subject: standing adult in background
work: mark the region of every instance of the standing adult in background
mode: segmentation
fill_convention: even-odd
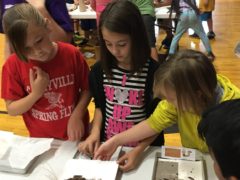
[[[72,38],[72,34],[73,30],[71,21],[67,10],[65,1],[61,0],[1,0],[1,18],[5,10],[6,10],[13,5],[25,2],[29,3],[39,10],[42,15],[46,18],[50,20],[51,24],[51,30],[50,37],[52,41],[56,41],[71,42]],[[6,39],[5,45],[5,49],[4,56],[5,54],[5,59],[10,55],[12,51],[10,49],[8,41]],[[2,22],[0,25],[0,31],[2,34]]]

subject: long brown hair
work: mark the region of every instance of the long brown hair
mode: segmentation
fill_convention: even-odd
[[[111,72],[112,66],[117,64],[117,60],[115,58],[108,50],[105,44],[102,33],[102,29],[103,27],[113,32],[129,35],[131,40],[131,73],[140,72],[142,68],[147,61],[150,57],[150,47],[148,43],[148,39],[146,31],[142,17],[139,10],[136,5],[131,2],[127,0],[114,0],[110,2],[102,13],[100,17],[99,26],[99,36],[100,42],[101,60],[103,63],[103,67],[105,72],[107,76],[111,77]]]
[[[176,92],[176,96],[178,103],[178,110],[183,111],[183,106],[187,104],[191,107],[194,112],[199,115],[203,112],[203,110],[212,105],[215,101],[215,89],[217,86],[217,81],[216,72],[214,67],[207,57],[207,56],[200,52],[192,50],[184,50],[180,51],[170,58],[168,62],[159,67],[155,73],[154,80],[154,94],[157,96],[161,94],[160,89],[163,88],[167,89],[169,87]]]
[[[42,15],[31,5],[27,3],[22,3],[20,4],[14,5],[14,6],[6,10],[3,16],[3,29],[10,43],[10,45],[13,49],[14,51],[20,59],[27,62],[27,59],[25,55],[24,51],[27,35],[27,30],[29,23],[33,23],[38,26],[46,27],[46,22]]]

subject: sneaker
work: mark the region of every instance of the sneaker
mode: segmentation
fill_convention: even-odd
[[[213,62],[215,58],[215,55],[211,52],[210,51],[207,55],[207,56],[211,62]]]
[[[207,34],[207,37],[210,39],[214,39],[216,35],[215,34],[213,31],[209,31]]]
[[[190,37],[195,38],[199,38],[199,36],[195,33],[194,33],[190,35]]]

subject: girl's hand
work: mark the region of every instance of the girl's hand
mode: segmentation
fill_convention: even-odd
[[[113,137],[107,141],[100,146],[94,155],[94,159],[109,160],[110,160],[110,159],[117,148],[118,146],[117,142],[113,139],[116,139]]]
[[[79,117],[75,117],[74,114],[72,114],[69,120],[67,130],[68,140],[72,141],[76,141],[80,140],[83,136],[85,131],[84,129],[84,125],[81,118],[80,120]]]
[[[118,163],[121,166],[119,166],[122,171],[125,172],[129,171],[135,168],[136,168],[139,163],[139,155],[141,152],[135,149],[133,149],[129,152],[128,152],[119,158]]]
[[[38,67],[34,67],[33,69],[30,69],[29,74],[30,84],[32,93],[31,91],[31,93],[36,97],[40,98],[43,94],[48,85],[50,80],[49,79],[49,75]]]
[[[100,137],[99,133],[96,133],[94,132],[90,134],[87,139],[79,144],[78,149],[81,152],[85,154],[93,156],[99,147],[100,145]]]

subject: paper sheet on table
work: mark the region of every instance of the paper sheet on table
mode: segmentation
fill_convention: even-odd
[[[23,169],[36,157],[41,154],[45,152],[51,148],[51,144],[53,141],[53,139],[47,138],[32,138],[17,136],[15,136],[14,141],[12,144],[10,153],[9,158],[9,162],[12,168]]]
[[[69,160],[65,165],[63,174],[60,179],[63,180],[71,178],[76,175],[81,175],[83,178],[88,179],[92,179],[111,180],[115,180],[117,175],[118,169],[117,159],[118,159],[121,152],[122,147],[118,147],[117,149],[112,156],[110,161],[91,160],[90,157],[78,152],[75,155],[74,159]]]
[[[2,159],[9,149],[10,149],[14,135],[12,132],[2,131],[0,131],[0,148],[1,146],[0,151],[0,159]]]
[[[118,169],[118,165],[116,161],[104,161],[98,160],[78,159],[72,159],[68,161],[67,161],[66,165],[65,165],[63,177],[60,179],[64,180],[70,178],[71,178],[76,175],[80,175],[86,179],[92,179],[111,180],[115,180],[116,178],[117,173]]]

